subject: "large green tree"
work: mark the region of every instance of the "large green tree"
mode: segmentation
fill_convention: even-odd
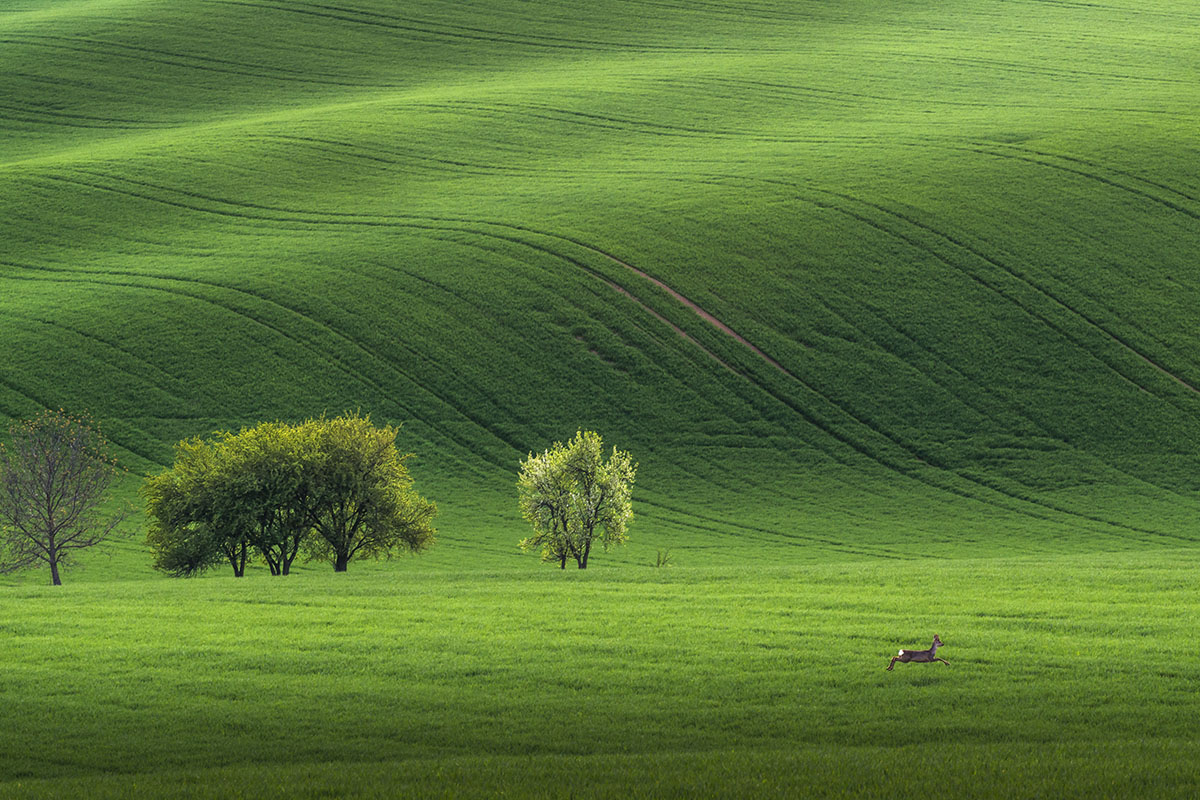
[[[311,555],[330,561],[336,571],[345,571],[352,557],[380,558],[401,550],[416,552],[431,544],[435,533],[431,523],[437,508],[414,491],[412,478],[405,464],[412,454],[400,454],[394,443],[400,429],[392,426],[376,427],[365,417],[354,414],[327,420],[323,419],[306,423],[306,433],[310,438],[303,471],[307,501],[307,522],[317,535],[308,544]]]
[[[299,553],[331,561],[336,571],[345,571],[352,557],[385,557],[400,549],[419,551],[432,543],[435,532],[431,523],[437,507],[413,491],[413,481],[395,445],[398,427],[375,427],[368,417],[353,414],[334,418],[311,419],[299,424],[273,422],[242,429],[238,434],[219,433],[213,441],[194,439],[179,443],[173,468],[148,479],[143,490],[150,522],[148,537],[158,568],[176,575],[193,575],[225,559],[240,577],[251,553],[261,557],[273,574],[286,576]]]
[[[12,426],[9,445],[0,444],[0,573],[44,564],[50,568],[52,585],[61,585],[60,567],[78,550],[93,547],[106,539],[124,516],[121,511],[104,517],[99,510],[109,497],[109,489],[121,471],[107,451],[107,442],[89,418],[70,415],[61,411],[45,411],[35,418]]]
[[[587,568],[594,543],[598,541],[605,549],[626,542],[627,526],[632,517],[631,494],[637,467],[629,453],[614,449],[606,461],[601,435],[590,431],[580,431],[566,444],[558,442],[540,454],[531,454],[521,463],[518,481],[519,506],[523,517],[533,526],[534,534],[519,542],[523,550],[540,550],[543,560],[557,563],[565,569],[568,557],[574,559],[580,569]]]

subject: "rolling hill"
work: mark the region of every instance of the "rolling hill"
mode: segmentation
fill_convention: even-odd
[[[179,438],[266,420],[358,409],[403,426],[421,489],[444,509],[432,564],[512,558],[520,531],[513,484],[518,459],[582,427],[596,429],[641,461],[634,543],[616,559],[642,561],[668,546],[689,563],[1051,553],[1195,544],[1200,433],[1200,13],[1166,0],[964,0],[952,3],[491,0],[481,3],[363,0],[13,0],[0,16],[0,419],[23,418],[45,405],[93,412],[136,474],[161,469]]]

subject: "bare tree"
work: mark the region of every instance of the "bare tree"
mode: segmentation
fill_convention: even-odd
[[[123,512],[105,518],[98,512],[120,470],[106,451],[107,443],[87,417],[73,417],[61,411],[49,411],[10,428],[10,445],[0,444],[0,573],[48,564],[54,585],[61,585],[60,567],[78,550],[94,546],[105,540],[124,516]]]

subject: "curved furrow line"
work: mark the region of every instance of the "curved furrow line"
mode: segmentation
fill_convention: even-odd
[[[211,56],[176,52],[143,46],[77,36],[72,37],[46,34],[9,34],[29,39],[85,44],[100,48],[108,48],[171,58],[192,60],[234,68],[254,75],[264,75],[268,72],[275,72],[301,79],[309,83],[314,76],[331,81],[347,81],[350,77],[345,75],[308,69],[300,70],[263,64],[248,63],[218,58]],[[358,86],[359,82],[335,83],[334,85]],[[398,88],[399,85],[378,86],[371,84],[376,88]]]
[[[1103,336],[1194,394],[1200,394],[1199,389],[1152,358],[1123,337],[1111,331],[1091,316],[1075,308],[1051,291],[1028,277],[954,236],[938,230],[909,216],[877,204],[828,190],[816,190],[873,208],[887,215],[933,235],[991,265],[1032,290]],[[1039,315],[1061,333],[1115,372],[1141,389],[1155,395],[1186,413],[1191,413],[1188,409],[1178,406],[1173,399],[1151,391],[1145,386],[1126,375],[1105,359],[1101,359],[1076,339],[1041,315]]]
[[[369,379],[350,370],[336,360],[326,356],[315,348],[312,344],[292,335],[280,328],[237,309],[200,294],[185,291],[178,287],[166,287],[118,279],[122,277],[157,281],[191,283],[218,288],[225,288],[198,281],[190,281],[186,279],[162,277],[132,272],[109,271],[101,273],[83,272],[62,268],[13,264],[6,262],[10,266],[15,266],[32,273],[51,273],[51,275],[5,275],[5,279],[87,284],[101,286],[117,286],[152,292],[156,291],[183,297],[213,306],[262,327],[325,360],[331,366],[353,380],[362,382],[386,394],[386,390],[380,385],[371,383]],[[106,276],[114,276],[111,281]]]
[[[1143,360],[1172,377],[1193,391],[1198,391],[1178,377],[1171,374],[1155,362],[1120,338],[1109,332],[1089,317],[1080,313],[1053,295],[984,253],[947,234],[942,233],[926,225],[885,207],[847,195],[811,187],[804,187],[810,190],[836,197],[851,202],[857,202],[933,234],[976,256],[999,269],[1053,301],[1064,309],[1076,315],[1120,344]],[[171,191],[211,202],[279,213],[315,216],[319,214],[347,219],[352,218],[358,220],[349,224],[381,224],[348,212],[322,212],[302,211],[252,204],[242,204],[216,198],[181,191],[148,183],[119,178],[119,180],[165,191]],[[905,241],[923,251],[929,253],[943,263],[964,274],[1022,308],[1025,312],[1049,325],[1066,338],[1078,345],[1078,341],[1059,326],[1044,316],[1033,311],[999,287],[964,269],[909,237],[902,237]],[[448,221],[472,224],[483,224],[496,225],[566,240],[583,247],[588,248],[588,244],[563,237],[559,237],[529,227],[509,225],[468,218],[451,218],[421,217],[414,215],[392,215],[385,217],[378,217],[374,219],[387,219],[406,220],[412,223],[418,221],[442,222]],[[196,210],[208,211],[212,213],[233,213],[206,209],[201,209],[161,198],[155,198],[131,192],[134,196]],[[1107,367],[1142,390],[1149,392],[1148,388],[1137,383],[1103,359],[1082,348]],[[320,220],[308,219],[286,219],[254,216],[243,214],[232,214],[255,219],[263,219],[271,221],[287,221],[311,224],[320,224]],[[746,340],[730,330],[726,329],[722,331],[738,340],[744,345],[753,348]],[[800,186],[780,181],[763,180],[759,182],[777,183],[797,190]],[[872,221],[860,215],[851,214],[855,219],[878,228]],[[778,370],[783,368],[759,350],[757,354],[771,362]],[[680,295],[675,299],[687,305],[691,302]],[[882,228],[878,229],[891,236],[898,236],[895,232]],[[669,293],[674,292],[663,283],[662,288]],[[835,206],[831,208],[845,213],[850,212]],[[602,254],[607,258],[622,263],[608,254]],[[655,280],[643,273],[642,277],[652,281]],[[98,187],[114,191],[120,191],[104,187]],[[713,325],[715,318],[709,321]],[[99,173],[86,173],[96,175]],[[115,176],[103,176],[111,178]]]
[[[10,103],[0,103],[0,110],[8,112],[7,120],[12,120],[14,114],[24,115],[31,118],[24,121],[42,124],[48,121],[37,117],[53,117],[53,124],[60,124],[65,126],[85,128],[108,128],[124,130],[159,130],[171,127],[170,123],[152,122],[78,114],[54,109],[15,105]]]
[[[631,300],[641,308],[662,323],[668,326],[681,338],[725,369],[736,375],[741,374],[680,328],[617,284],[598,274],[588,271],[590,275]],[[481,306],[465,299],[458,293],[430,279],[396,267],[386,266],[386,268],[425,283],[451,295],[462,302],[470,303],[483,312],[488,313]],[[485,252],[496,255],[504,255],[502,251],[468,243],[435,234],[431,237],[464,245],[477,247]],[[660,340],[657,334],[657,328],[653,331],[638,327],[656,340]],[[476,235],[486,238],[496,239],[498,237],[480,232],[472,232]],[[565,303],[572,303],[571,299],[557,292],[557,296]],[[560,254],[543,251],[559,260],[564,260]],[[505,242],[515,242],[516,240],[505,238]]]
[[[152,380],[143,375],[138,375],[113,361],[97,357],[97,359],[128,375],[135,377],[162,391],[166,396],[182,405],[188,405],[191,400],[180,393],[181,380],[167,372],[159,366],[126,348],[111,342],[95,334],[88,332],[59,320],[48,319],[17,313],[10,309],[0,307],[0,314],[19,320],[36,323],[66,331],[86,341],[94,342],[109,350],[119,353],[159,376],[158,380]],[[0,262],[2,266],[19,266],[8,262]],[[169,383],[173,384],[173,388],[168,388],[163,378]]]
[[[916,461],[939,471],[1021,503],[1035,502],[962,474],[944,464],[940,464],[927,453],[863,418],[828,396],[741,337],[685,296],[639,269],[607,253],[590,248],[651,283],[666,290],[670,295],[720,331],[754,352],[757,356],[791,381],[803,387],[806,391],[846,416],[861,428],[884,439]],[[1049,519],[1021,508],[1013,508],[995,500],[973,494],[957,487],[944,485],[931,481],[917,470],[904,466],[902,462],[879,453],[864,443],[837,430],[832,422],[825,422],[812,415],[808,410],[755,381],[764,390],[802,416],[806,422],[871,460],[892,471],[938,490],[1019,513],[1025,513],[1040,519]]]
[[[23,44],[78,53],[93,56],[100,52],[109,57],[180,67],[185,69],[233,75],[261,80],[271,80],[311,84],[336,86],[344,88],[401,88],[400,84],[388,85],[365,84],[343,81],[337,81],[234,69],[211,64],[199,64],[141,54],[127,53],[116,51],[108,52],[86,47],[74,46],[57,42],[33,41],[22,39],[0,39],[0,44]]]
[[[56,182],[142,200],[184,210],[251,222],[266,223],[296,223],[305,224],[305,220],[292,217],[277,217],[250,214],[240,210],[210,209],[147,194],[68,177],[44,173],[37,176],[41,180]],[[237,208],[250,207],[235,203],[223,203]],[[117,178],[113,176],[105,176],[126,182],[136,184],[139,182]],[[185,192],[177,192],[186,196]]]
[[[1162,491],[1172,494],[1180,494],[1174,488],[1151,482],[1127,472],[1119,466],[1102,459],[1097,458],[1097,461],[1120,474],[1126,475],[1135,480]],[[1053,438],[1057,439],[1068,447],[1077,452],[1081,452],[1093,457],[1089,452],[1080,450],[1059,433],[1047,429],[1040,423],[1022,412],[1018,411],[1022,417],[1042,431],[1049,434]],[[1143,392],[1153,395],[1148,389],[1134,382],[1106,362],[1093,356],[1098,361],[1109,369],[1128,382],[1132,383]],[[1024,307],[1020,302],[1010,297],[1001,290],[982,281],[978,280],[976,281],[994,291],[1015,304],[1029,315],[1029,310]],[[1079,346],[1086,351],[1086,349],[1078,342],[1039,315],[1030,315],[1035,319],[1047,323],[1050,327],[1073,343]],[[854,218],[883,232],[893,236],[898,235],[885,228],[876,226],[873,222],[866,218],[859,216],[854,216]],[[787,183],[779,181],[768,181],[770,182],[788,186],[790,188],[799,190],[804,189],[815,191],[822,191],[813,187],[801,186],[797,184]],[[947,261],[932,251],[925,250],[943,263],[958,269],[958,267]],[[919,244],[906,238],[901,239],[917,247],[922,247]],[[847,210],[832,208],[844,214],[848,214]],[[744,180],[763,181],[766,179],[746,179]],[[1165,399],[1158,395],[1154,395],[1160,399]],[[1186,498],[1186,495],[1179,495]],[[1167,402],[1172,402],[1168,398]],[[912,339],[905,334],[907,338]]]
[[[625,118],[556,107],[542,103],[509,103],[495,100],[490,106],[479,104],[484,108],[499,108],[512,109],[523,113],[527,108],[543,112],[625,126],[631,129],[649,129],[680,132],[710,136],[746,138],[754,134],[749,131],[732,129],[704,128],[694,126],[674,125]]]
[[[440,103],[406,103],[407,107],[424,108],[445,113],[458,113],[460,109],[479,115],[508,119],[515,115],[529,119],[542,120],[604,130],[612,130],[624,133],[685,139],[727,141],[731,140],[778,144],[896,144],[895,138],[863,135],[770,135],[746,131],[711,129],[677,126],[589,114],[551,107],[541,107],[531,104],[498,104],[488,105],[466,101],[447,101]],[[528,109],[547,109],[534,112]]]
[[[1065,166],[1029,156],[1021,156],[988,149],[990,143],[976,142],[977,147],[965,147],[957,148],[965,151],[974,152],[998,158],[1021,161],[1083,177],[1134,195],[1183,214],[1193,219],[1200,220],[1200,213],[1187,208],[1172,201],[1104,177],[1096,173]]]
[[[1062,433],[1049,427],[1041,421],[1032,417],[1003,394],[975,381],[952,364],[941,355],[883,317],[878,310],[860,302],[859,307],[872,316],[877,326],[886,327],[959,381],[968,385],[1028,424],[1045,438],[1056,442],[1071,451],[1091,458],[1108,469],[1146,487],[1173,495],[1195,505],[1200,499],[1193,495],[1185,494],[1174,488],[1151,482],[1097,457],[1069,441]],[[879,348],[911,366],[966,407],[983,417],[992,416],[989,412],[955,390],[949,381],[939,378],[883,345],[870,329],[856,324],[848,317],[839,313],[822,300],[822,305],[845,324],[865,337],[874,341]],[[847,302],[855,302],[843,295]]]
[[[741,374],[718,356],[681,328],[660,314],[633,294],[626,288],[597,274],[595,276],[610,288],[630,300],[661,323],[667,326],[679,336],[726,370],[736,375]]]
[[[1181,411],[1188,413],[1193,412],[1180,406],[1172,399],[1154,393],[1107,362],[1091,353],[1083,344],[1040,315],[1033,315],[1023,304],[1000,289],[966,271],[920,244],[905,238],[908,243],[932,255],[943,263],[967,275],[977,282],[1014,303],[1026,313],[1048,325],[1058,333],[1087,352],[1095,359],[1124,380],[1142,391],[1165,401]],[[801,184],[775,179],[752,178],[730,175],[721,175],[713,177],[749,182],[783,186],[796,191],[808,191],[833,195],[845,200],[861,203],[889,215],[894,216],[910,225],[920,225],[908,217],[881,206],[846,195],[842,195],[807,184]],[[960,243],[956,239],[929,228],[925,228],[931,233],[943,238],[1007,272],[1010,271],[998,262],[992,262],[987,255]],[[898,236],[893,232],[875,225],[869,219],[859,216],[853,216],[857,220],[874,227],[891,236]],[[1134,353],[1162,372],[1161,367],[1140,354]],[[1164,491],[1173,492],[1172,488],[1151,484]],[[1023,277],[1010,272],[1013,277],[1024,282]],[[830,207],[844,214],[849,213],[844,209]],[[1104,462],[1111,468],[1123,471],[1115,465]],[[1179,381],[1177,376],[1167,373],[1173,379]],[[1076,313],[1069,305],[1062,305]],[[1031,288],[1039,289],[1035,284],[1031,284]],[[815,203],[821,207],[828,207],[820,203]],[[814,201],[797,198],[810,203]],[[1107,330],[1103,330],[1107,336]]]
[[[701,87],[706,83],[724,84],[752,89],[761,88],[770,89],[775,96],[822,100],[827,103],[862,111],[862,99],[883,103],[905,104],[923,107],[931,105],[991,110],[1006,109],[1024,109],[1045,110],[1045,104],[1009,102],[978,102],[940,99],[926,96],[898,97],[754,80],[729,78],[713,76],[690,81],[694,86]],[[1116,111],[1127,113],[1162,114],[1173,116],[1195,116],[1191,112],[1146,108],[1121,108],[1110,106],[1057,106],[1060,110],[1079,113]]]
[[[134,196],[166,203],[191,210],[208,211],[213,213],[273,221],[301,221],[310,224],[368,225],[375,226],[388,226],[401,225],[420,229],[437,231],[452,230],[479,235],[491,236],[536,249],[559,258],[566,258],[560,254],[545,248],[541,248],[519,238],[502,236],[492,233],[483,232],[469,228],[448,228],[443,224],[448,221],[457,224],[468,224],[477,223],[497,225],[530,233],[540,234],[566,241],[591,249],[583,243],[550,234],[545,234],[536,230],[519,226],[511,226],[498,223],[489,223],[485,221],[471,220],[466,218],[443,220],[429,220],[444,223],[439,225],[418,224],[410,218],[385,222],[373,220],[340,219],[336,220],[297,220],[290,218],[274,218],[250,215],[240,212],[225,212],[208,209],[202,209],[173,201],[157,198],[139,193],[129,193]],[[793,410],[809,419],[814,426],[829,434],[829,428],[817,422],[815,418],[810,418],[808,414],[793,403],[787,403]],[[611,285],[612,283],[586,265],[574,259],[567,259],[572,263]],[[856,448],[860,450],[861,454],[883,466],[887,466],[866,449]],[[500,439],[511,448],[520,452],[520,448],[516,447],[514,443],[508,442],[502,437],[489,430],[488,432]],[[827,454],[840,461],[839,453],[835,450],[827,450]],[[123,191],[97,185],[85,184],[93,187],[124,193]],[[488,428],[477,420],[470,419],[470,421],[486,430]],[[152,276],[131,273],[132,275],[143,278]],[[251,208],[260,209],[266,208],[261,206],[246,205]],[[507,468],[507,466],[493,461],[496,466]],[[238,291],[243,291],[230,287],[218,287]],[[280,209],[275,208],[270,210],[278,212]],[[608,254],[602,254],[606,257],[612,259]],[[166,187],[153,187],[161,190]],[[227,201],[219,201],[211,199],[215,202],[229,202]],[[189,280],[177,278],[173,280]],[[290,211],[286,213],[298,213]],[[431,218],[419,218],[426,220]],[[782,399],[776,396],[777,400]],[[131,181],[126,182],[141,183]],[[257,295],[252,295],[263,299]],[[463,413],[460,408],[459,413]],[[845,462],[849,467],[849,462]],[[628,290],[620,289],[626,292]]]
[[[419,392],[431,396],[441,405],[454,410],[465,420],[478,427],[514,451],[521,452],[520,448],[486,424],[434,392],[387,359],[373,352],[351,337],[323,322],[312,318],[275,300],[241,288],[198,279],[175,276],[160,276],[130,271],[109,270],[100,274],[174,283],[192,284],[239,294],[280,310],[332,335],[400,377]],[[169,292],[210,304],[260,325],[301,347],[321,356],[339,371],[372,388],[382,397],[386,397],[413,417],[417,416],[412,410],[395,398],[393,391],[360,371],[350,369],[337,358],[323,353],[314,342],[292,336],[283,329],[228,305],[204,296],[176,288],[157,287],[139,283],[123,283],[92,278],[90,282],[108,285],[123,285],[141,289]],[[469,453],[505,470],[511,470],[511,465],[490,458],[479,452],[466,441],[458,438],[443,430],[442,434]],[[31,270],[52,272],[73,276],[70,280],[88,282],[82,275],[97,275],[62,269],[54,269],[42,267],[23,267]],[[404,348],[417,358],[422,357],[405,344]]]
[[[248,0],[204,0],[209,3],[262,9],[272,11],[332,20],[345,23],[399,32],[419,41],[437,42],[454,41],[471,43],[480,42],[505,45],[514,45],[537,49],[556,51],[622,52],[639,53],[670,52],[742,52],[735,49],[693,48],[647,45],[629,45],[599,46],[578,42],[567,43],[537,40],[499,33],[485,35],[463,31],[444,30],[388,19],[376,19],[364,16],[363,12],[322,10],[330,7],[311,5],[307,7],[294,7]]]
[[[411,281],[431,287],[454,298],[457,302],[470,305],[499,325],[501,320],[486,308],[436,281],[408,270],[378,261],[366,262],[390,273],[404,276]],[[510,409],[479,385],[472,383],[472,390],[495,408],[503,411],[510,420],[514,419]],[[413,357],[439,367],[444,366],[427,353],[417,351],[406,344],[398,343]],[[479,458],[512,473],[516,462],[504,463],[491,459],[478,451],[474,451]],[[341,269],[375,280],[380,279],[377,274],[343,265]],[[395,291],[424,299],[427,295],[404,287],[391,287]],[[514,451],[527,453],[527,450],[493,432],[492,435],[509,445]],[[475,246],[458,239],[439,237],[434,233],[429,238],[436,238],[463,246]],[[465,229],[446,229],[446,231],[478,236],[487,235]],[[480,248],[491,254],[505,255],[498,250]],[[569,304],[572,299],[560,294],[560,299]],[[458,373],[452,364],[447,370]],[[528,420],[520,420],[522,424],[529,425]],[[481,428],[485,423],[476,422]],[[460,413],[467,415],[459,409]]]
[[[747,525],[697,513],[662,502],[640,497],[636,503],[672,513],[670,520],[678,525],[727,537],[736,531],[739,540],[752,539],[769,543],[783,539],[795,542],[797,546],[818,544],[834,551],[855,555],[904,560],[919,557],[884,548],[873,546],[852,546],[843,541],[808,535],[787,532]]]
[[[527,32],[518,34],[492,29],[480,28],[443,22],[435,22],[416,18],[297,0],[281,0],[294,5],[387,20],[398,23],[421,26],[425,30],[454,31],[482,37],[489,41],[508,41],[498,37],[513,37],[513,41],[528,42],[546,42],[573,47],[587,45],[603,50],[644,52],[647,47],[667,52],[693,52],[694,48],[674,45],[641,45],[625,42],[612,42],[574,37],[565,37]]]
[[[1020,145],[996,142],[980,142],[976,144],[984,144],[994,147],[1004,147],[1017,150],[1035,155],[1057,159],[1078,164],[1095,169],[1101,169],[1113,174],[1125,176],[1138,182],[1164,190],[1190,201],[1200,203],[1200,196],[1190,194],[1170,185],[1152,180],[1140,175],[1107,165],[1074,156],[1037,150]]]
[[[939,485],[893,461],[889,464],[865,445],[821,422],[807,410],[759,383],[760,387],[794,410],[806,421],[867,458],[893,471],[936,489],[952,493],[959,496],[1044,520],[1050,519],[1023,506],[1028,504],[1071,517],[1151,536],[1190,541],[1186,538],[1116,522],[1069,509],[1038,499],[1016,495],[1005,489],[961,473],[931,458],[916,447],[873,425],[842,406],[776,362],[772,365],[787,377],[861,426],[888,441],[911,457],[947,475],[953,475],[961,480],[1018,503],[1018,508],[1013,508],[995,499],[976,496],[957,487]],[[606,258],[652,281],[645,273],[610,254],[579,240],[526,227],[476,220],[482,224],[492,224],[529,232],[569,242]],[[853,212],[844,212],[890,235],[899,235]],[[917,241],[906,237],[901,237],[918,248],[927,249]],[[581,268],[590,269],[578,261],[571,259]],[[946,261],[940,255],[934,254],[939,260]]]
[[[814,429],[845,445],[879,466],[932,488],[943,491],[950,491],[964,497],[982,502],[990,502],[958,490],[947,489],[925,479],[920,478],[873,453],[868,447],[837,432],[832,424],[828,424],[815,417],[806,409],[752,378],[743,371],[737,371],[761,390],[796,413]],[[473,229],[461,229],[445,228],[508,241],[541,252],[571,264],[582,271],[606,283],[611,283],[604,275],[581,261],[554,250],[534,244],[522,238]],[[600,255],[619,264],[624,264],[612,256],[577,240],[520,226],[476,220],[475,223],[511,229],[577,245],[594,254]],[[853,466],[837,448],[826,448],[812,443],[836,461],[846,466]],[[847,413],[839,406],[799,379],[791,376],[797,381],[838,410]],[[781,371],[787,373],[782,367],[777,366]],[[455,220],[460,223],[467,220]]]
[[[869,445],[838,430],[836,425],[817,416],[813,412],[744,372],[740,373],[759,388],[802,418],[808,425],[889,471],[936,490],[1039,519],[1053,521],[1048,517],[1023,507],[1026,503],[1045,507],[1050,510],[1117,527],[1128,527],[1098,518],[1094,519],[1016,495],[938,464],[912,446],[856,415],[766,355],[759,355],[786,377],[829,406],[847,417],[865,430],[889,442],[908,456],[946,476],[952,476],[1019,504],[1014,508],[996,498],[978,496],[958,487],[935,482],[918,470],[905,466],[903,462],[872,449]],[[653,282],[645,273],[607,253],[572,238],[521,228],[547,237],[570,242],[608,259]],[[825,453],[846,466],[851,466],[837,449],[821,449]],[[590,267],[565,255],[556,254],[582,269],[594,273]],[[1138,531],[1158,535],[1155,531]]]
[[[984,67],[1004,71],[1050,77],[1060,77],[1066,75],[1155,83],[1176,84],[1191,86],[1191,82],[1183,79],[1133,75],[1122,73],[1114,73],[1046,67],[988,58],[960,56],[922,56],[911,53],[900,53],[890,52],[876,57],[892,63],[899,59],[932,64],[940,66],[948,63],[963,65],[970,67]],[[858,57],[864,57],[868,54],[862,53]]]
[[[490,105],[465,101],[439,103],[409,104],[414,107],[423,107],[450,113],[466,112],[505,118],[516,116],[522,119],[534,119],[626,133],[680,138],[725,140],[733,136],[743,139],[752,138],[748,135],[725,133],[616,118],[605,117],[549,107],[507,103],[497,103]],[[541,114],[530,110],[539,109]]]
[[[1110,526],[1149,535],[1184,541],[1191,541],[1184,537],[1165,533],[1113,521],[1065,508],[1044,500],[1021,497],[968,476],[964,476],[948,467],[934,463],[934,466],[954,473],[966,480],[989,488],[1017,500],[1037,505],[1054,511]],[[927,248],[916,240],[877,224],[865,217],[835,206],[828,206],[833,210],[838,211],[887,234],[897,237],[920,249],[924,250],[952,268],[962,271],[977,282],[1006,298],[1031,315],[1053,328],[1070,341],[1078,345],[1068,334],[1048,319],[1028,309],[1017,300],[998,288],[958,267],[932,250]],[[1097,357],[1084,347],[1080,346],[1082,350],[1143,391],[1150,393],[1147,389],[1132,381],[1106,362]],[[1166,487],[1157,487],[1166,491]]]
[[[80,273],[72,270],[9,264],[29,271],[58,273],[67,277],[30,277],[4,276],[16,280],[43,280],[70,283],[82,283],[105,286],[118,286],[149,291],[159,291],[184,297],[214,306],[270,330],[277,335],[310,352],[323,360],[337,371],[376,390],[381,397],[386,397],[412,419],[418,417],[413,411],[395,397],[394,391],[373,380],[363,373],[348,368],[339,360],[322,352],[312,343],[291,335],[282,329],[237,309],[204,296],[174,288],[159,287],[133,282],[86,277]],[[496,461],[445,430],[440,430],[441,435],[458,446],[466,453],[485,462],[511,471],[508,465]],[[132,272],[117,273],[109,272],[100,275],[122,275],[153,280],[190,282],[217,288],[229,288],[199,281],[165,278]],[[154,463],[162,463],[152,459],[147,459]],[[414,385],[421,386],[413,381],[408,381]]]
[[[5,377],[0,372],[0,386],[19,396],[23,397],[33,403],[39,410],[50,409],[61,406],[61,403],[48,403],[34,395],[28,390],[22,388]],[[121,449],[151,464],[163,466],[164,464],[156,458],[140,450],[119,437],[114,437],[105,431],[104,437]],[[19,420],[24,415],[5,412],[13,420]],[[86,409],[75,409],[81,411]]]
[[[1164,369],[1087,316],[1083,315],[1046,290],[991,257],[956,238],[930,227],[894,210],[853,196],[814,186],[797,184],[780,180],[747,178],[739,176],[719,176],[738,180],[780,185],[796,191],[807,191],[862,205],[944,240],[984,261],[1051,302],[1105,335],[1160,371]],[[1155,393],[1092,351],[1082,342],[1045,315],[1036,311],[1001,287],[945,257],[919,240],[885,227],[867,217],[837,205],[798,197],[796,199],[838,212],[890,236],[906,242],[1020,308],[1025,314],[1049,327],[1126,382],[1138,389],[1170,404],[1187,414],[1191,412],[1177,404],[1174,399]],[[1182,380],[1168,372],[1177,382]]]
[[[373,162],[390,167],[402,167],[411,169],[415,162],[434,172],[441,174],[451,171],[454,175],[493,176],[499,174],[526,177],[537,177],[541,174],[535,170],[500,164],[493,165],[446,160],[409,152],[392,151],[343,141],[280,134],[255,137],[256,140],[285,142],[299,145],[315,152],[335,155],[345,159],[355,159]],[[570,170],[562,169],[561,174],[565,175],[572,174]]]

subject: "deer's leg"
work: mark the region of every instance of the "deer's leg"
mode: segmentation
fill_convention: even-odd
[[[892,671],[895,663],[900,658],[897,656],[892,658],[887,668],[886,667],[887,671]]]
[[[940,657],[936,657],[932,660],[934,661],[938,661],[943,663],[949,666],[949,662],[944,659]]]

